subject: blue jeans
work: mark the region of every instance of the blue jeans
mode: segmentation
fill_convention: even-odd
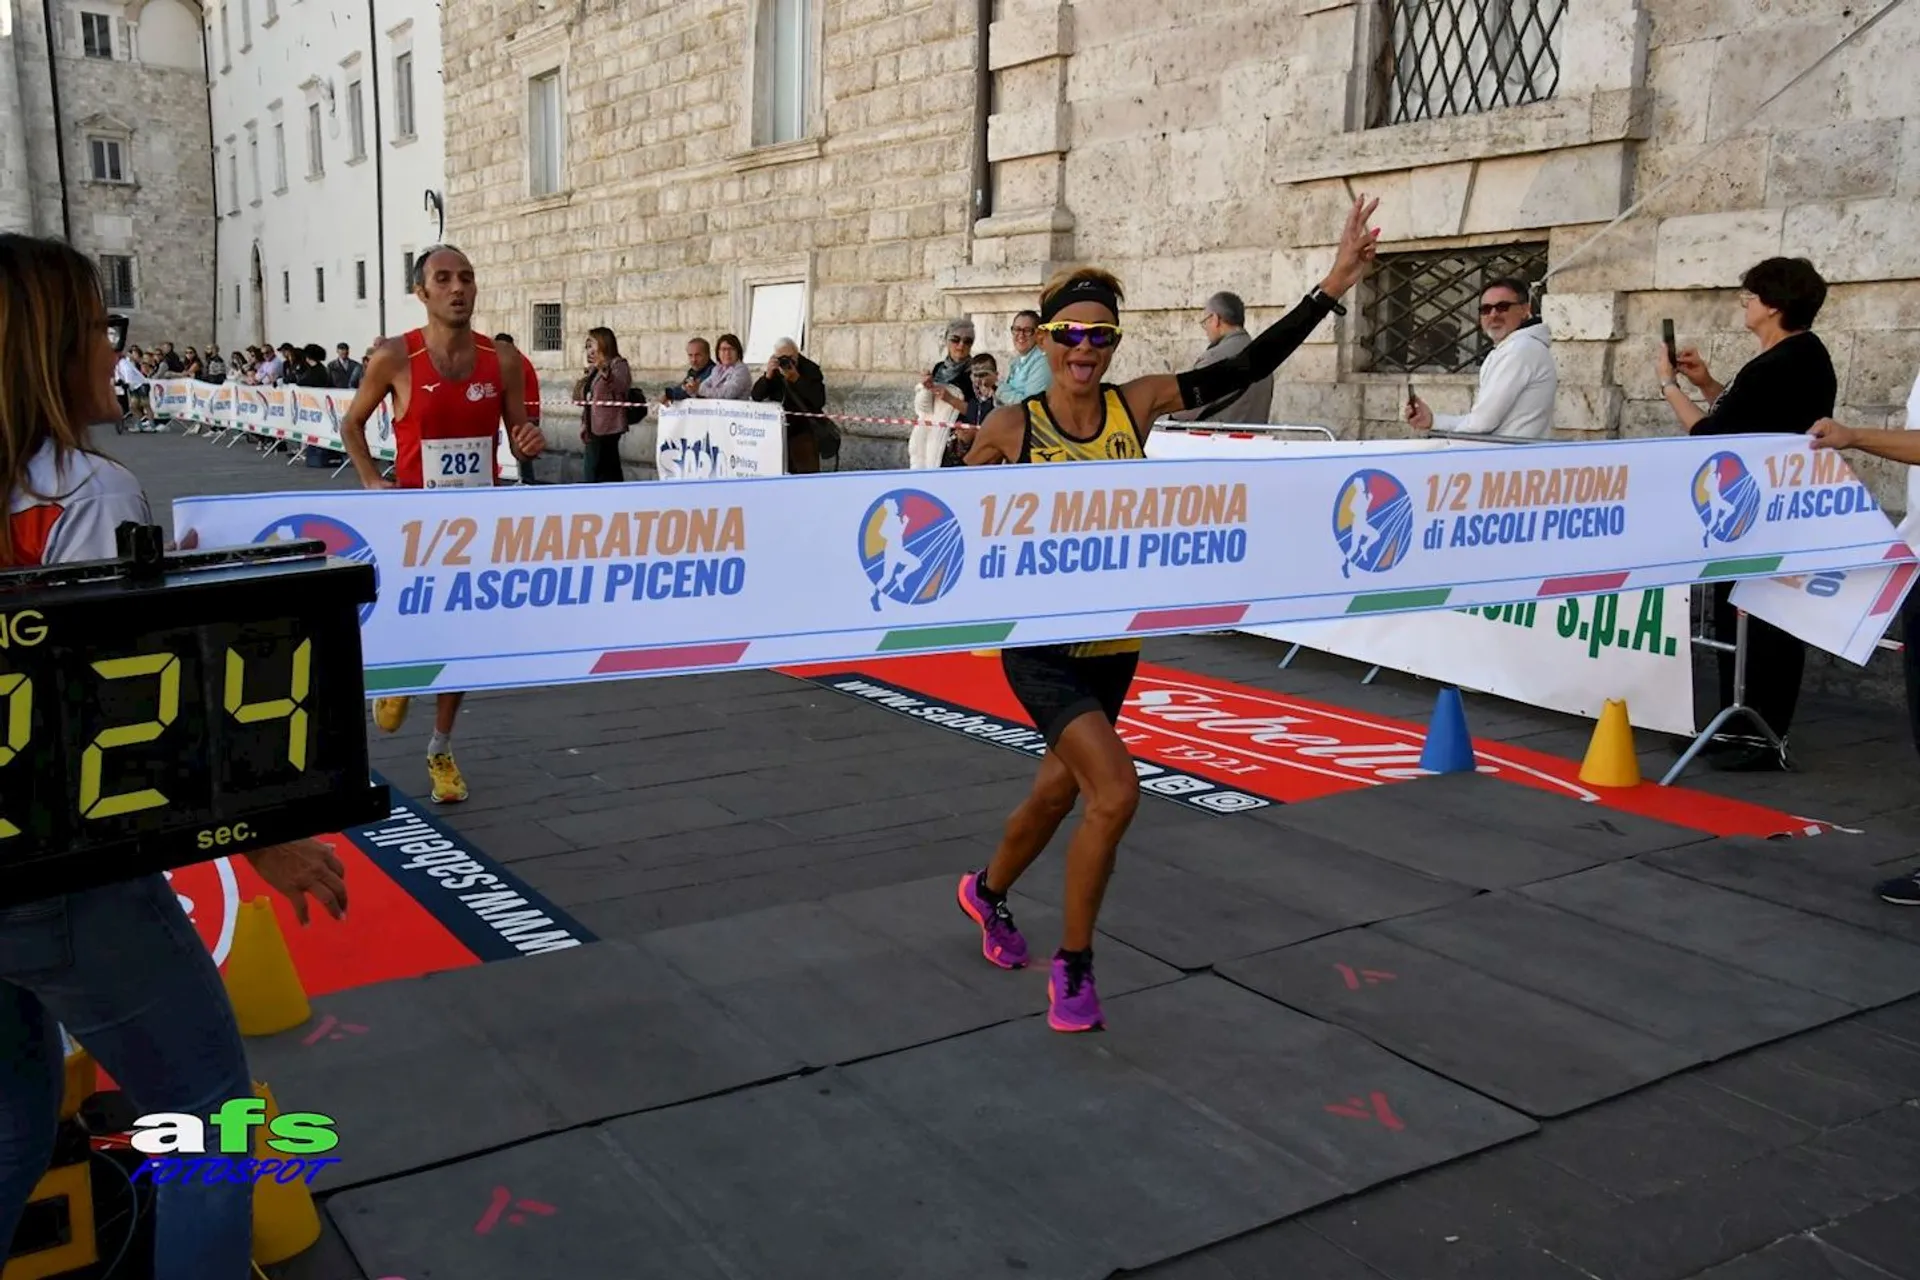
[[[63,1087],[63,1056],[57,1025],[64,1025],[124,1090],[137,1113],[174,1112],[207,1117],[229,1098],[252,1096],[251,1079],[233,1013],[213,960],[162,876],[155,876],[0,910],[0,1243],[10,1241],[24,1205],[49,1162]],[[245,1280],[251,1273],[251,1187],[242,1183],[168,1183],[155,1187],[155,1280]]]

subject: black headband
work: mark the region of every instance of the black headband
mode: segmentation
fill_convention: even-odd
[[[1041,323],[1048,323],[1067,306],[1083,302],[1103,305],[1112,312],[1117,322],[1120,312],[1119,301],[1113,290],[1096,280],[1080,279],[1069,283],[1044,300],[1041,313]]]

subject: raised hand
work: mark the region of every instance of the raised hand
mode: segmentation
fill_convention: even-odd
[[[1334,266],[1322,283],[1321,288],[1330,296],[1337,298],[1349,290],[1370,271],[1377,255],[1378,228],[1369,228],[1369,220],[1378,207],[1379,199],[1363,195],[1355,198],[1344,223],[1337,248]]]

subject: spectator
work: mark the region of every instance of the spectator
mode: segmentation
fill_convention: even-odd
[[[1726,385],[1714,379],[1696,348],[1680,349],[1676,368],[1662,343],[1656,343],[1655,358],[1663,395],[1679,423],[1694,435],[1772,432],[1803,434],[1834,412],[1838,382],[1828,350],[1810,328],[1825,300],[1828,285],[1806,259],[1768,258],[1748,270],[1741,279],[1740,300],[1744,327],[1756,337],[1762,350]],[[1805,643],[1757,618],[1748,619],[1747,702],[1784,742],[1794,715],[1804,671]],[[1788,758],[1765,743],[1720,742],[1708,746],[1711,768],[1738,773],[1786,769]],[[1730,643],[1736,634],[1737,616],[1730,600],[1732,583],[1713,584],[1714,634]],[[1721,706],[1733,702],[1734,654],[1719,653]],[[1710,407],[1703,411],[1679,385],[1681,376],[1706,396]]]
[[[139,348],[132,348],[120,356],[115,367],[113,378],[122,415],[121,420],[117,425],[118,430],[124,431],[129,420],[137,415],[142,427],[148,425],[148,396],[146,388],[147,379],[138,364]]]
[[[1039,313],[1029,310],[1018,313],[1011,322],[1010,333],[1015,354],[997,388],[995,401],[1001,405],[1017,404],[1046,391],[1051,381],[1051,370],[1045,353],[1037,344]]]
[[[1408,423],[1417,430],[1493,436],[1510,439],[1543,439],[1551,430],[1558,373],[1550,350],[1551,334],[1531,310],[1529,285],[1517,279],[1498,279],[1489,284],[1480,295],[1479,324],[1495,348],[1482,361],[1472,412],[1464,415],[1434,414],[1423,400],[1410,394],[1405,416]]]
[[[1200,321],[1209,345],[1196,362],[1195,368],[1205,367],[1240,355],[1252,342],[1245,328],[1245,304],[1237,294],[1223,291],[1213,294],[1207,302]],[[1175,419],[1185,421],[1214,421],[1226,423],[1267,423],[1270,416],[1273,382],[1270,376],[1254,383],[1243,392],[1229,400],[1172,415]]]
[[[949,322],[945,332],[946,354],[932,368],[921,384],[922,388],[952,408],[958,417],[965,418],[973,408],[975,397],[971,372],[971,364],[975,335],[974,327],[969,320],[957,319]]]
[[[163,371],[162,376],[176,376],[184,372],[185,364],[181,356],[175,352],[172,342],[162,342],[158,355],[158,365]]]
[[[284,378],[288,362],[293,350],[290,344],[284,344],[277,350],[270,349],[264,353],[256,368],[256,381],[259,385],[268,386],[278,385]]]
[[[211,385],[222,385],[227,379],[227,366],[216,346],[210,345],[207,352],[203,377]]]
[[[182,375],[190,379],[204,380],[204,366],[196,347],[190,346],[185,350],[181,371]]]
[[[707,340],[701,336],[688,340],[686,351],[690,364],[679,386],[664,388],[664,398],[670,401],[684,400],[698,393],[698,388],[713,374],[716,367]]]
[[[787,474],[818,474],[822,457],[837,454],[837,429],[825,418],[826,390],[820,367],[802,354],[793,338],[780,338],[761,376],[751,387],[751,399],[758,402],[779,401],[785,413],[786,467]]]
[[[363,376],[364,368],[362,364],[351,357],[349,344],[341,342],[336,344],[334,360],[327,365],[332,386],[339,389],[357,389]]]
[[[1898,532],[1916,551],[1920,551],[1920,380],[1916,380],[1907,400],[1906,430],[1847,427],[1826,417],[1812,427],[1813,448],[1853,449],[1905,465],[1907,510]],[[1910,727],[1916,747],[1920,747],[1920,589],[1908,593],[1903,608],[1903,663]],[[1889,904],[1920,907],[1920,868],[1879,883],[1875,894]]]
[[[739,338],[733,333],[721,334],[716,343],[717,363],[703,382],[682,384],[685,390],[696,397],[726,400],[743,400],[748,398],[752,381],[751,373],[743,363],[743,347]]]
[[[541,396],[537,373],[530,359],[508,333],[495,334],[495,342],[510,345],[519,356],[525,393],[528,422],[538,428],[541,418]],[[521,454],[513,445],[510,434],[507,441],[518,466],[521,483],[530,484],[538,483],[534,474],[535,459]],[[361,375],[356,372],[353,383],[357,389]],[[339,346],[344,359],[347,349],[344,343]]]
[[[608,327],[591,328],[586,345],[587,368],[578,399],[587,402],[582,409],[583,468],[587,482],[622,482],[625,478],[619,452],[621,439],[629,428],[627,405],[632,384],[630,366],[620,354],[615,334]]]
[[[236,383],[252,384],[254,371],[254,361],[241,351],[235,351],[231,353],[228,363],[229,378]]]
[[[296,386],[313,389],[331,389],[335,385],[326,366],[326,351],[317,344],[310,344],[300,350],[300,364],[293,380]]]

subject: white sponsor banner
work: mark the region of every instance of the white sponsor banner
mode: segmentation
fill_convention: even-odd
[[[185,416],[190,404],[189,380],[153,379],[148,382],[149,401],[155,415],[164,417]]]
[[[378,565],[381,598],[365,614],[370,690],[497,687],[863,657],[871,654],[1036,644],[1462,607],[1880,564],[1902,542],[1862,485],[1811,503],[1804,489],[1770,486],[1768,460],[1808,450],[1802,438],[1772,435],[1498,446],[1318,458],[1113,462],[646,484],[185,498],[174,503],[177,530],[197,529],[202,547],[311,535]]]
[[[1155,459],[1348,456],[1380,452],[1399,453],[1448,449],[1454,441],[1430,436],[1404,440],[1348,441],[1328,439],[1319,427],[1258,426],[1198,428],[1179,423],[1158,424],[1148,438],[1147,457]]]
[[[660,479],[720,479],[776,476],[784,473],[784,414],[777,404],[742,401],[690,399],[666,405],[660,409],[657,427],[657,466]]]
[[[1608,698],[1625,699],[1635,727],[1688,735],[1695,731],[1688,587],[1675,586],[1649,590],[1432,612],[1405,618],[1366,618],[1247,628],[1253,633],[1532,705],[1597,718]]]
[[[1732,604],[1804,641],[1860,665],[1866,664],[1912,588],[1917,567],[1911,561],[1886,567],[1848,570],[1828,570],[1776,578],[1741,581],[1731,593]],[[1920,642],[1920,637],[1909,637],[1907,643]]]

